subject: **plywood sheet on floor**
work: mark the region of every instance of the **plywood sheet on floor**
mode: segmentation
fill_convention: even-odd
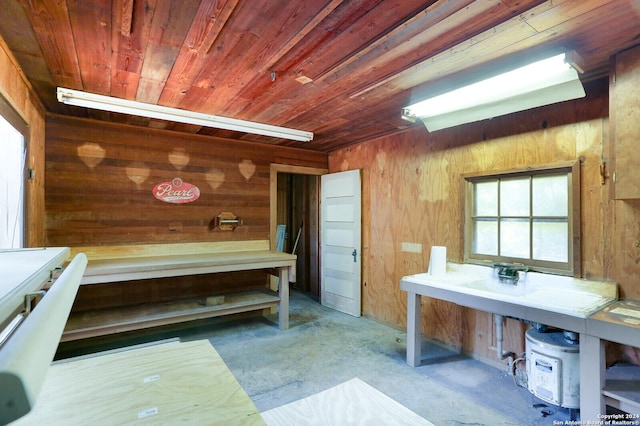
[[[303,424],[308,426],[337,425],[366,425],[383,424],[406,425],[420,425],[433,426],[433,423],[429,422],[360,379],[355,378],[341,384],[297,401],[267,411],[261,414],[269,426],[282,426],[289,425],[294,426]]]
[[[210,343],[205,340],[186,343],[174,342],[118,352],[57,364],[50,368],[33,411],[19,420],[16,425],[69,425],[186,424],[265,425],[257,409]]]

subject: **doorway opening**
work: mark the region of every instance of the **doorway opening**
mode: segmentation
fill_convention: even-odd
[[[271,209],[270,216],[271,220],[270,229],[271,247],[275,250],[277,246],[277,231],[278,225],[284,225],[285,229],[284,239],[281,244],[284,252],[297,254],[297,259],[295,279],[291,284],[293,288],[305,293],[316,300],[320,299],[320,242],[319,238],[320,176],[326,174],[329,170],[313,168],[271,164]]]
[[[26,141],[26,125],[4,99],[0,98],[0,249],[24,248],[25,232],[25,223],[24,219],[25,207],[25,180],[27,146]]]

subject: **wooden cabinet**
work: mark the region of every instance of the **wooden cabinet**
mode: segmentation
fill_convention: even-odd
[[[615,199],[640,199],[640,95],[638,91],[640,84],[640,45],[619,53],[612,59],[612,70],[610,86],[610,133],[612,144],[613,185]]]

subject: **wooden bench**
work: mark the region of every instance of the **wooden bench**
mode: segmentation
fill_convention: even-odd
[[[146,328],[192,320],[270,308],[279,307],[279,328],[285,330],[289,327],[289,273],[295,273],[296,255],[268,250],[270,244],[266,241],[242,241],[211,243],[160,244],[144,245],[85,247],[72,248],[72,255],[82,252],[86,254],[89,261],[80,285],[85,286],[136,280],[252,270],[263,270],[280,278],[277,293],[270,290],[258,291],[254,290],[224,295],[224,303],[212,305],[201,304],[198,300],[178,300],[167,303],[149,304],[137,306],[126,306],[82,312],[72,312],[61,340],[67,341]]]

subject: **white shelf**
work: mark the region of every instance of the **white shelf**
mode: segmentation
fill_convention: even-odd
[[[640,366],[631,364],[615,364],[606,370],[606,383],[602,393],[605,397],[606,404],[613,407],[628,413],[640,414]]]

